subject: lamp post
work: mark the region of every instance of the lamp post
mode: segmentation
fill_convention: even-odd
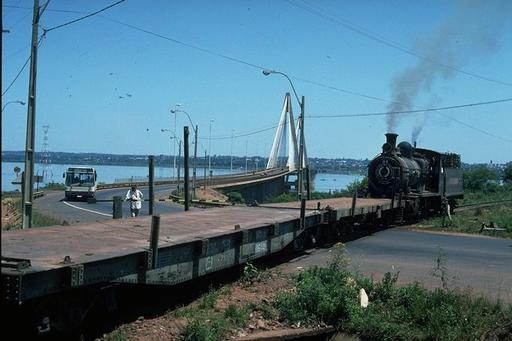
[[[211,173],[211,137],[212,123],[215,121],[212,119],[210,119],[209,124],[209,135],[208,152],[208,169],[210,175]]]
[[[187,117],[194,131],[194,147],[193,168],[193,174],[192,183],[193,195],[195,199],[196,180],[197,158],[197,153],[198,131],[198,126],[193,123],[189,114],[189,113],[184,110],[178,109],[171,109],[171,113],[175,113],[175,118],[177,113],[184,113]]]
[[[177,130],[176,132],[177,126],[177,115],[176,115],[178,108],[182,105],[180,104],[175,104],[175,109],[173,110],[174,109],[169,110],[174,114],[174,129],[173,133],[175,137],[176,136]],[[175,180],[176,161],[176,140],[174,140],[173,145],[173,153],[174,157],[173,168],[173,177]]]
[[[234,129],[232,131],[231,137],[230,154],[230,172],[232,175],[233,171],[233,145]]]
[[[282,72],[277,71],[273,70],[263,70],[263,74],[266,76],[273,74],[278,74],[284,76],[288,80],[293,91],[300,108],[299,127],[300,131],[299,146],[299,158],[298,181],[298,193],[301,204],[300,216],[301,228],[304,229],[305,227],[305,201],[306,199],[304,193],[304,169],[303,165],[305,160],[304,159],[304,115],[305,99],[304,95],[300,101],[294,86],[294,85],[289,76]],[[309,188],[308,189],[308,197],[310,197]]]
[[[170,139],[173,140],[173,144],[175,145],[176,141],[178,141],[179,147],[178,169],[177,176],[177,182],[178,196],[180,187],[179,183],[180,181],[180,160],[179,160],[181,157],[181,141],[176,135],[172,135],[172,130],[170,129],[161,129],[161,132],[167,132],[171,133]]]
[[[17,103],[21,105],[25,105],[26,103],[22,101],[18,100],[14,101],[10,101],[4,104],[1,111],[3,114],[4,109],[6,108],[8,104],[15,103]]]

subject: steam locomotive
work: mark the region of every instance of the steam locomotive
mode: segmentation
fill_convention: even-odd
[[[409,143],[404,141],[396,145],[397,134],[386,133],[386,142],[382,147],[382,153],[376,156],[370,163],[368,169],[368,177],[369,193],[371,197],[380,198],[385,197],[400,201],[400,205],[403,209],[400,218],[417,218],[439,213],[446,209],[453,210],[456,204],[455,199],[463,198],[463,186],[460,154],[442,153],[427,149],[417,148]]]

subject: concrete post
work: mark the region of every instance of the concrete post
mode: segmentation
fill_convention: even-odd
[[[160,215],[153,215],[152,218],[151,226],[150,239],[150,248],[152,252],[152,264],[151,268],[154,269],[157,267],[158,255],[158,247],[159,235],[160,219]]]
[[[189,211],[189,198],[190,194],[189,187],[189,146],[188,142],[189,134],[189,130],[188,126],[185,126],[184,129],[184,202],[184,207],[185,211]]]
[[[114,196],[113,199],[113,219],[121,219],[122,217],[122,204],[123,200],[121,196]]]
[[[154,201],[154,156],[150,154],[148,158],[149,176],[149,215],[153,215]]]

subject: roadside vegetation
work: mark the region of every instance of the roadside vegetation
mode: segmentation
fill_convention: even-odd
[[[148,321],[147,327],[140,324],[125,325],[105,336],[104,340],[139,339],[149,331],[163,330],[168,334],[151,335],[152,339],[165,338],[196,341],[205,340],[214,341],[245,336],[255,331],[266,331],[276,329],[318,328],[332,326],[338,331],[355,336],[361,340],[498,340],[510,338],[512,334],[512,306],[475,296],[469,290],[463,291],[452,286],[446,267],[446,259],[441,249],[433,264],[431,275],[440,281],[438,288],[429,291],[419,283],[397,285],[399,273],[386,273],[380,282],[350,271],[343,244],[336,244],[332,251],[333,257],[328,267],[311,267],[294,276],[276,274],[276,270],[262,271],[250,264],[246,265],[243,275],[237,283],[211,290],[189,305],[168,313],[157,321]],[[368,307],[361,306],[359,298],[361,288],[367,293]]]
[[[317,200],[326,199],[342,197],[352,197],[355,191],[357,191],[359,197],[363,197],[366,195],[368,186],[368,179],[369,178],[365,177],[361,180],[356,180],[349,184],[345,190],[335,190],[331,192],[316,192],[318,191],[311,192],[311,200]],[[264,203],[275,203],[290,202],[297,201],[297,196],[298,195],[294,194],[285,193],[278,196],[270,197],[265,198]]]
[[[364,340],[467,340],[471,339],[488,340],[500,339],[512,336],[512,306],[490,301],[484,298],[471,296],[470,293],[450,288],[442,258],[438,259],[433,274],[442,281],[442,287],[431,291],[426,289],[419,282],[402,286],[397,285],[398,274],[387,273],[379,283],[369,278],[350,272],[347,267],[342,246],[338,246],[333,260],[327,268],[314,267],[306,270],[296,278],[296,290],[279,294],[274,304],[279,313],[280,318],[291,324],[300,325],[314,325],[321,323],[332,325],[347,333],[354,334]],[[366,308],[362,307],[357,300],[358,292],[362,287],[367,294],[370,302]]]
[[[443,228],[443,217],[437,217],[431,218],[421,222],[421,227],[438,230],[444,230],[468,233],[479,233],[492,236],[512,238],[512,165],[509,165],[501,176],[486,167],[478,167],[470,171],[464,172],[464,200],[459,200],[458,204],[461,208],[465,205],[478,205],[473,208],[459,211],[451,216],[452,221],[445,220],[449,225]],[[486,203],[501,202],[485,206]]]
[[[22,226],[22,206],[20,197],[6,197],[2,196],[2,230],[11,230],[20,229]],[[60,225],[61,223],[60,221],[50,217],[41,214],[36,210],[34,210],[32,220],[33,227],[43,227],[47,226]]]

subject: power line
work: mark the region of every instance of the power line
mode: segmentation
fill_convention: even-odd
[[[23,65],[17,74],[6,89],[2,92],[2,96],[4,96],[10,89],[13,85],[24,70],[26,67],[28,63],[31,59],[31,56],[30,55]]]
[[[486,105],[500,103],[508,102],[512,101],[512,98],[508,98],[492,101],[480,102],[458,105],[435,108],[429,108],[423,109],[402,111],[386,112],[365,113],[361,114],[352,114],[330,115],[310,115],[306,117],[313,118],[339,118],[358,117],[381,116],[385,116],[390,114],[394,115],[405,114],[411,114],[423,112],[435,112],[440,115],[448,119],[467,127],[489,136],[499,139],[506,142],[512,142],[512,140],[507,138],[502,137],[482,129],[459,120],[451,117],[439,111],[469,107]]]
[[[304,5],[302,5],[295,3],[291,0],[284,0],[293,6],[300,8],[314,15],[318,16],[358,34],[392,48],[416,57],[452,70],[472,77],[502,85],[512,87],[512,84],[473,73],[463,70],[454,65],[446,64],[436,60],[426,57],[407,47],[405,47],[394,41],[381,37],[365,28],[354,24],[348,21],[324,12],[303,1]]]
[[[61,28],[66,26],[80,21],[98,14],[111,8],[127,0],[120,0],[110,5],[99,10],[84,16],[76,19],[48,29],[44,30],[45,34],[46,33],[53,30]]]
[[[245,133],[240,134],[236,135],[224,136],[215,136],[217,137],[212,136],[211,139],[214,140],[224,140],[234,138],[238,138],[245,137],[258,134],[264,132],[274,129],[287,124],[285,121],[284,123],[275,125],[271,127],[263,128]],[[206,137],[198,137],[200,139],[202,139],[206,140],[210,138]],[[295,124],[298,124],[298,118],[297,118],[295,119],[294,120]]]
[[[11,82],[7,88],[2,92],[2,96],[4,96],[10,89],[14,84],[26,67],[31,59],[31,56],[29,56],[15,77]],[[38,43],[38,47],[40,46],[44,36],[45,35],[41,36]]]
[[[47,9],[48,12],[55,12],[66,13],[85,14],[90,14],[87,12],[71,10],[53,9]],[[32,8],[22,6],[10,5],[4,5],[2,6],[7,8],[22,9],[30,9]]]
[[[214,140],[224,140],[228,139],[235,138],[245,137],[257,134],[274,129],[280,126],[279,125],[279,124],[274,126],[266,128],[241,134],[229,136],[218,136],[216,137],[212,136],[211,139]],[[208,137],[197,137],[200,139],[207,140],[210,138]]]
[[[199,46],[175,39],[171,37],[142,28],[138,26],[103,16],[100,16],[104,19],[120,25],[125,26],[152,36],[172,42],[180,45],[189,48],[211,55],[233,62],[254,68],[259,70],[274,69],[246,61],[236,57],[231,56],[208,49],[203,48]],[[337,87],[311,80],[294,76],[291,74],[287,73],[292,79],[324,88],[351,95],[365,98],[388,103],[400,103],[387,99],[365,94],[350,90]],[[55,9],[49,10],[47,11],[71,12],[75,13],[76,11],[59,10]],[[47,32],[55,28],[44,31]]]
[[[147,30],[137,26],[116,20],[110,18],[104,17],[105,19],[116,23],[133,29],[156,37],[193,49],[212,55],[234,62],[248,66],[254,68],[261,70],[269,69],[268,68],[234,57],[207,49],[175,39],[164,35]]]
[[[41,42],[43,37],[49,32],[56,29],[72,24],[90,17],[100,13],[109,9],[127,0],[119,0],[119,1],[101,9],[97,11],[84,16],[79,18],[57,26],[47,29],[43,29],[44,33],[39,39],[38,46],[39,46]],[[7,92],[14,84],[26,67],[31,58],[30,55],[13,80],[5,90],[2,94],[3,97]],[[40,16],[44,13],[48,6],[50,0],[48,0],[43,7],[41,13],[39,14]],[[6,6],[4,7],[19,8],[23,8],[16,6]],[[56,9],[51,11],[57,11]]]
[[[330,118],[353,117],[381,116],[391,115],[406,114],[425,112],[446,110],[453,109],[476,106],[486,105],[499,103],[508,102],[512,101],[512,98],[508,98],[504,99],[490,101],[471,103],[459,105],[450,106],[434,108],[428,108],[412,110],[399,111],[377,112],[372,113],[350,114],[345,114],[323,115],[310,115],[305,117],[314,118]]]
[[[448,119],[467,127],[472,129],[489,136],[502,140],[506,142],[512,142],[512,140],[499,136],[487,131],[464,122],[449,116],[443,113],[436,113]]]
[[[211,50],[207,49],[172,38],[168,36],[150,31],[134,25],[105,17],[102,18],[150,35],[173,42],[186,47],[190,48],[237,63],[261,70],[271,69],[273,68],[266,67],[256,64],[234,57]],[[332,86],[318,82],[294,76],[288,73],[290,78],[317,86],[344,93],[369,99],[390,103],[398,103],[386,99],[357,92]]]

